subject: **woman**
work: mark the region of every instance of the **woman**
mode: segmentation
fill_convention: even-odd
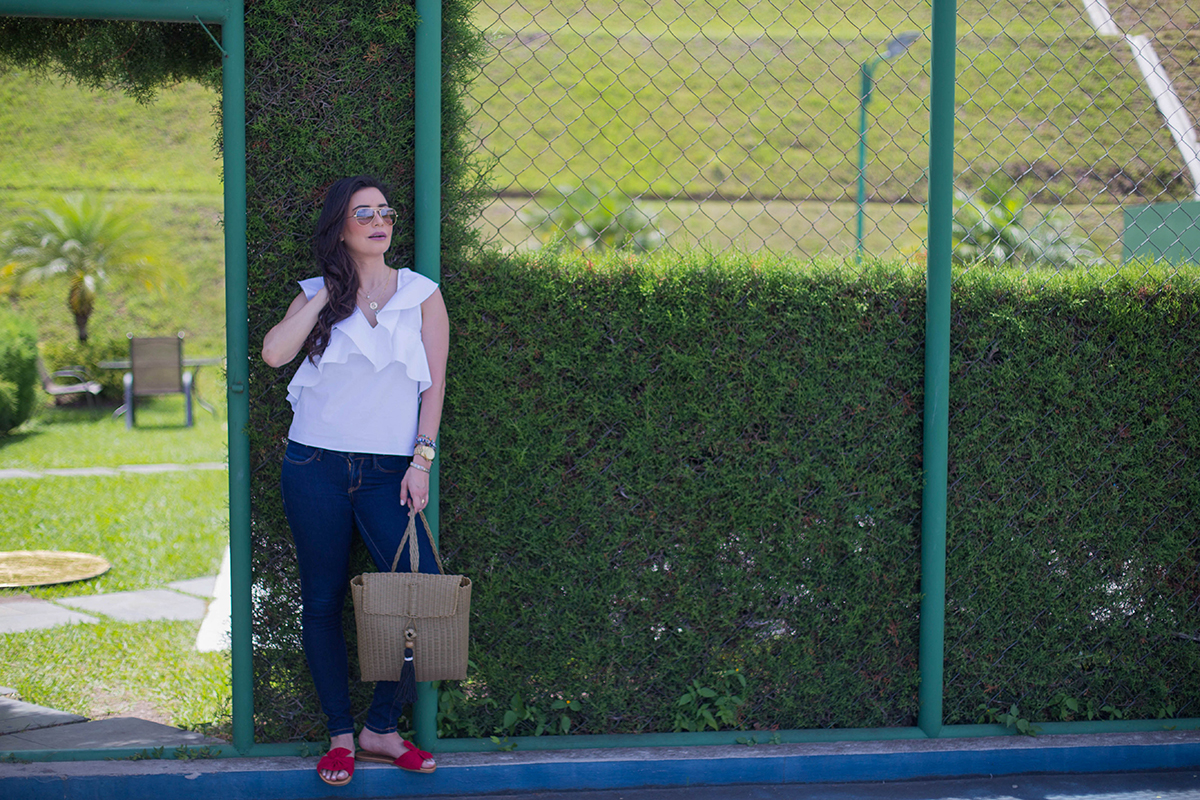
[[[303,281],[284,318],[265,335],[261,356],[274,368],[290,363],[301,350],[307,351],[287,390],[294,414],[282,470],[282,488],[285,510],[296,548],[301,581],[303,646],[322,709],[327,716],[331,750],[318,763],[319,777],[331,786],[349,783],[357,760],[392,763],[403,769],[428,773],[437,767],[431,756],[402,739],[396,729],[402,706],[397,700],[398,682],[378,682],[355,752],[346,646],[340,619],[347,589],[349,553],[356,528],[379,570],[389,570],[411,511],[423,510],[429,500],[429,479],[442,412],[449,333],[447,312],[437,284],[409,269],[392,269],[385,261],[396,217],[379,182],[364,176],[341,179],[329,188],[317,226],[315,250],[322,275]],[[427,572],[438,571],[427,534],[421,537],[420,569]],[[407,547],[397,569],[408,570]]]

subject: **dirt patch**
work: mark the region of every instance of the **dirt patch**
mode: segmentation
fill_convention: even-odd
[[[1133,199],[1147,201],[1186,200],[1190,193],[1190,178],[1183,170],[1167,165],[1155,165],[1135,161],[1126,165],[1100,164],[1088,166],[1066,166],[1046,160],[1033,161],[1011,161],[1004,165],[1004,172],[1015,181],[1037,202],[1057,203],[1068,202],[1097,202],[1099,197],[1106,197],[1108,202],[1121,202]]]
[[[97,689],[92,694],[92,719],[99,720],[117,717],[131,717],[167,725],[171,724],[168,714],[153,703],[143,698],[135,698],[122,693],[115,693],[107,690]]]

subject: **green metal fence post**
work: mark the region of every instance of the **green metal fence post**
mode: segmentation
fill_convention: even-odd
[[[873,71],[877,58],[860,64],[859,120],[858,165],[857,196],[856,231],[856,264],[861,264],[863,252],[864,220],[866,197],[866,187],[867,135],[868,119],[867,106],[870,99],[873,80]]]
[[[246,153],[245,114],[244,11],[242,0],[229,0],[228,10],[220,32],[224,51],[222,90],[226,306],[231,602],[233,744],[239,752],[246,753],[254,744],[251,615],[250,489],[248,424],[249,414],[248,286],[246,236]]]
[[[930,738],[941,734],[943,715],[943,691],[948,455],[948,415],[951,285],[951,232],[954,156],[954,107],[956,40],[956,0],[933,0],[930,135],[930,169],[928,215],[926,336],[925,351],[925,398],[923,455],[924,483],[922,501],[921,582],[922,596],[920,614],[919,655],[920,678],[918,725]]]
[[[442,43],[442,10],[440,0],[416,0],[416,9],[420,20],[415,33],[415,77],[414,208],[415,268],[418,273],[440,282],[441,182]],[[437,692],[429,682],[419,683],[413,722],[417,740],[424,749],[435,750],[437,735]],[[431,473],[430,498],[426,513],[434,542],[438,540],[439,512],[439,469],[436,459]]]

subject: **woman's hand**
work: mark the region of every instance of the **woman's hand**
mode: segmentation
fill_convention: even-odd
[[[421,511],[428,505],[430,493],[430,475],[410,465],[401,483],[400,490],[400,502],[415,511]]]

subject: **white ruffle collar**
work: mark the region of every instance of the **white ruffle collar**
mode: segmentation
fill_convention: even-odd
[[[419,384],[419,392],[431,386],[431,373],[421,337],[420,304],[438,288],[435,282],[408,269],[399,269],[397,291],[376,313],[377,324],[372,327],[360,309],[356,308],[350,316],[334,324],[324,353],[313,361],[305,357],[288,387],[288,399],[294,408],[302,388],[318,384],[327,365],[346,363],[352,356],[361,355],[369,361],[376,374],[395,362],[403,364],[408,378]],[[325,285],[322,276],[300,281],[301,288],[310,299]]]

